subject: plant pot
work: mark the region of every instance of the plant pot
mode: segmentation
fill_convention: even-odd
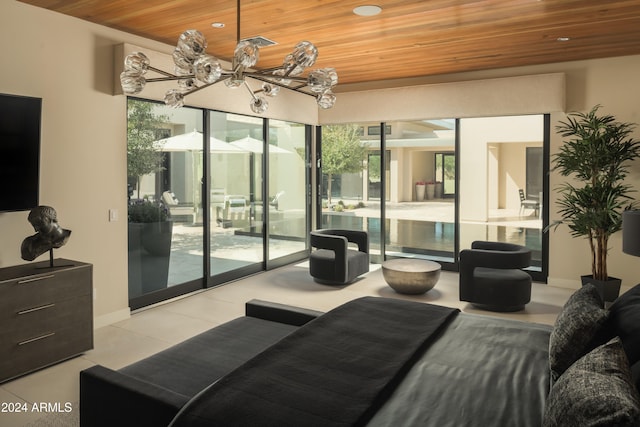
[[[426,198],[429,199],[434,199],[435,195],[435,187],[436,187],[434,183],[428,183],[430,184],[426,184]]]
[[[142,245],[151,255],[158,256],[168,256],[171,251],[172,230],[173,222],[169,221],[161,221],[163,222],[144,223],[142,231]]]
[[[434,196],[437,200],[438,199],[442,198],[443,190],[443,183],[441,182],[436,182],[435,187],[435,192]]]
[[[172,229],[173,222],[169,221],[152,223],[128,223],[128,267],[129,297],[133,298],[157,290],[166,288],[168,284],[168,276],[170,260]]]
[[[417,201],[421,201],[424,200],[425,196],[425,185],[421,184],[418,184],[415,186],[416,190],[416,199]]]
[[[621,279],[610,277],[605,281],[593,279],[593,275],[585,275],[581,277],[581,281],[583,286],[589,283],[594,284],[598,290],[604,302],[613,302],[619,295],[621,284]]]

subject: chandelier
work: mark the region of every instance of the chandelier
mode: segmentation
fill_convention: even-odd
[[[177,87],[166,92],[164,99],[166,105],[176,108],[182,107],[186,96],[215,84],[222,82],[229,88],[245,87],[251,95],[250,108],[255,114],[263,114],[268,108],[267,97],[274,97],[283,88],[314,96],[320,108],[327,109],[334,106],[336,98],[332,91],[338,80],[335,68],[323,68],[310,71],[306,77],[302,76],[303,72],[317,61],[318,51],[315,45],[308,41],[300,41],[290,54],[286,56],[281,66],[262,70],[257,70],[253,68],[259,59],[259,45],[251,39],[240,40],[240,1],[238,1],[238,23],[237,27],[238,39],[230,70],[223,69],[218,59],[206,53],[207,41],[201,32],[191,29],[181,34],[172,55],[175,66],[173,73],[161,70],[150,65],[150,59],[142,52],[134,52],[126,56],[124,62],[124,70],[119,77],[124,94],[134,95],[140,93],[147,83],[176,80]],[[248,77],[262,82],[261,88],[255,90],[246,82]],[[147,78],[148,71],[158,73],[161,77]]]

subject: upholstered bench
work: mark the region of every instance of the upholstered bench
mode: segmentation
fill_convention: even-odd
[[[304,324],[323,313],[255,299],[246,303],[246,316],[232,320],[149,357],[118,370],[114,370],[98,365],[80,372],[80,420],[82,426],[101,427],[125,426],[148,427],[168,425],[181,408],[196,394]]]

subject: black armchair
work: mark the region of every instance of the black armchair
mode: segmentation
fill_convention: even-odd
[[[460,251],[460,269],[459,280],[460,300],[469,302],[479,308],[494,311],[516,311],[523,310],[526,304],[530,302],[531,296],[531,276],[521,269],[530,266],[531,250],[525,247],[515,244],[500,242],[474,241],[470,249]]]
[[[310,237],[311,246],[318,249],[311,252],[309,260],[310,274],[318,283],[343,285],[352,282],[360,275],[369,271],[369,240],[367,231],[356,230],[322,229],[312,231]],[[349,243],[357,244],[357,249],[350,247]]]

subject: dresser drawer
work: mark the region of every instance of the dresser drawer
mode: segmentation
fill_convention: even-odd
[[[81,267],[31,276],[0,282],[0,320],[7,319],[7,314],[53,303],[65,299],[92,294],[92,270],[90,265]]]
[[[5,381],[24,374],[75,356],[93,348],[93,327],[91,322],[85,322],[65,326],[42,334],[20,342],[3,343],[0,352],[0,381]]]
[[[62,328],[68,325],[80,324],[92,318],[92,306],[91,296],[87,295],[79,297],[32,307],[10,313],[4,313],[7,318],[0,323],[0,354],[7,346],[22,342]]]

